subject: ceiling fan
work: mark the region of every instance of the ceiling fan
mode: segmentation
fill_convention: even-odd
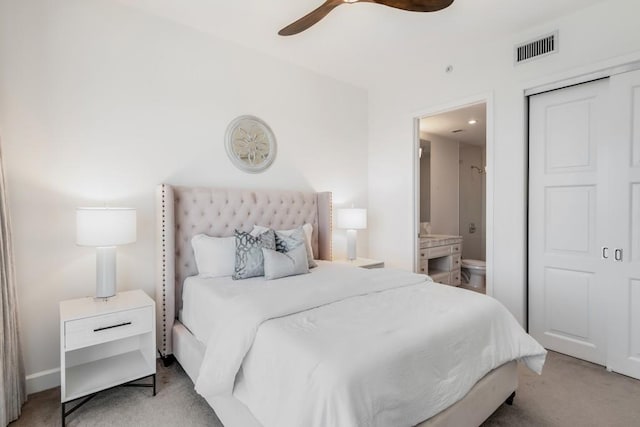
[[[340,5],[346,3],[350,4],[362,2],[375,3],[399,9],[417,12],[434,12],[446,8],[452,4],[454,0],[326,0],[322,5],[308,14],[279,31],[278,34],[282,36],[288,36],[297,34],[309,28],[321,20],[335,8]]]

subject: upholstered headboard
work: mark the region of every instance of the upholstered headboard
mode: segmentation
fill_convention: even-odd
[[[331,212],[332,206],[331,193],[320,193],[266,190],[237,190],[195,187],[179,187],[163,184],[158,186],[156,194],[157,237],[157,265],[156,292],[158,347],[162,356],[172,354],[171,330],[182,303],[182,284],[186,278],[197,273],[191,242],[193,236],[201,233],[216,237],[233,236],[235,230],[250,231],[255,224],[277,229],[290,229],[309,223],[313,225],[312,245],[315,259],[331,260]]]

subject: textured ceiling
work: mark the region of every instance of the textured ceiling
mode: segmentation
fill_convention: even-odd
[[[121,2],[211,34],[226,39],[361,87],[370,88],[383,78],[396,77],[398,67],[416,65],[416,57],[428,57],[454,51],[467,44],[487,41],[531,27],[604,0],[457,0],[447,9],[433,13],[416,13],[403,11],[371,3],[344,4],[338,7],[316,26],[296,36],[282,37],[277,35],[278,30],[322,4],[321,0],[120,0]]]

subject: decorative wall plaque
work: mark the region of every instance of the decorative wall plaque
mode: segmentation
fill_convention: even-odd
[[[251,173],[258,173],[263,171],[269,167],[274,160],[276,155],[276,139],[270,127],[263,121],[255,116],[246,115],[235,118],[229,125],[227,129],[225,140],[227,154],[236,167],[244,171]]]

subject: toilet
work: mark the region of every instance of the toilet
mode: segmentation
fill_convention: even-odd
[[[486,262],[481,260],[467,259],[462,259],[462,263],[461,265],[463,274],[468,280],[468,284],[470,287],[480,289],[485,288]]]

